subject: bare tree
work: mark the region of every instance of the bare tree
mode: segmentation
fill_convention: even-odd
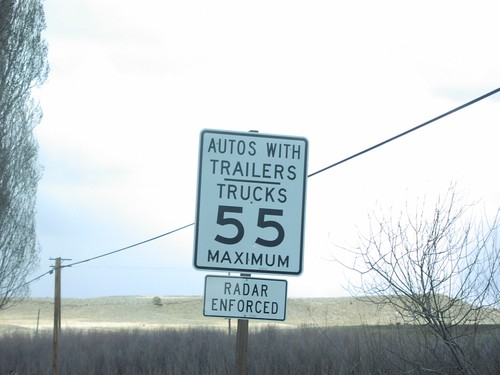
[[[47,53],[47,46],[42,37],[42,32],[45,28],[45,20],[42,0],[0,0],[0,309],[6,307],[13,297],[25,295],[27,291],[26,278],[38,263],[38,250],[35,227],[35,209],[37,185],[41,175],[37,160],[38,148],[33,132],[34,128],[41,121],[41,110],[32,97],[32,90],[43,83],[48,74]]]
[[[360,277],[359,282],[350,282],[349,289],[353,294],[374,303],[395,309],[405,321],[423,325],[429,328],[436,339],[447,347],[454,362],[453,366],[462,373],[473,374],[477,372],[472,360],[467,356],[462,346],[464,335],[476,331],[480,323],[486,322],[499,306],[500,266],[500,251],[495,238],[499,228],[498,212],[491,224],[483,220],[475,222],[472,209],[477,205],[464,203],[457,193],[455,186],[451,186],[447,194],[428,212],[425,202],[417,203],[417,210],[411,214],[407,204],[405,213],[370,216],[370,227],[368,235],[360,235],[358,244],[349,250],[354,260],[348,267],[357,272]]]

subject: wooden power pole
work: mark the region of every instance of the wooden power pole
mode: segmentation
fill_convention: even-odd
[[[58,375],[58,348],[59,336],[61,329],[61,263],[62,259],[60,257],[50,260],[55,260],[54,270],[55,272],[55,281],[54,304],[54,315],[53,338],[52,365],[52,375]],[[69,259],[65,259],[63,260],[71,260]]]
[[[58,375],[58,369],[57,365],[58,361],[58,347],[59,335],[61,324],[61,318],[60,314],[61,310],[61,258],[59,257],[55,259],[55,264],[54,268],[55,272],[55,281],[54,304],[54,314],[53,337],[52,364],[52,375]]]

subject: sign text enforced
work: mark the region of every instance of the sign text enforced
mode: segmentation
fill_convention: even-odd
[[[277,320],[281,321],[285,320],[286,312],[287,284],[287,280],[235,277],[213,276],[206,276],[205,282],[204,311],[204,316],[250,319]]]

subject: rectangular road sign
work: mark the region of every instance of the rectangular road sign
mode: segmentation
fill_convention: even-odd
[[[205,281],[204,306],[204,316],[246,319],[277,320],[281,321],[285,320],[286,312],[287,286],[287,280],[221,276],[206,276]]]
[[[308,146],[307,138],[273,135],[250,132],[233,132],[213,130],[202,130],[200,137],[196,217],[195,224],[194,257],[194,268],[204,270],[214,270],[255,273],[267,273],[297,275],[302,274]]]

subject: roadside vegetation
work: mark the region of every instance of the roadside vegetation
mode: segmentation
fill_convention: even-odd
[[[380,374],[460,374],[446,345],[436,342],[425,327],[414,325],[390,325],[384,326],[333,327],[328,328],[306,327],[291,329],[281,329],[271,326],[250,332],[248,352],[248,375],[270,375],[299,374],[303,375]],[[97,374],[101,375],[176,374],[194,375],[207,374],[233,374],[235,351],[235,335],[220,329],[194,328],[184,329],[97,331],[64,330],[60,337],[59,374]],[[37,335],[19,332],[0,336],[0,374],[49,374],[51,367],[52,335],[48,332]],[[486,375],[500,374],[500,325],[481,325],[474,336],[464,336],[461,346],[480,373]]]
[[[415,210],[407,204],[404,210],[394,212],[383,209],[369,216],[369,228],[366,233],[360,233],[357,245],[347,250],[351,264],[342,263],[360,277],[348,285],[352,295],[380,307],[389,307],[397,312],[404,321],[424,327],[434,338],[425,343],[428,348],[444,346],[453,359],[455,368],[462,374],[477,375],[485,374],[477,365],[467,349],[468,341],[463,339],[467,335],[472,343],[480,325],[490,321],[500,306],[500,251],[498,237],[500,230],[500,209],[493,218],[477,217],[474,211],[475,203],[468,203],[453,183],[446,193],[429,206],[424,199],[417,201]]]

